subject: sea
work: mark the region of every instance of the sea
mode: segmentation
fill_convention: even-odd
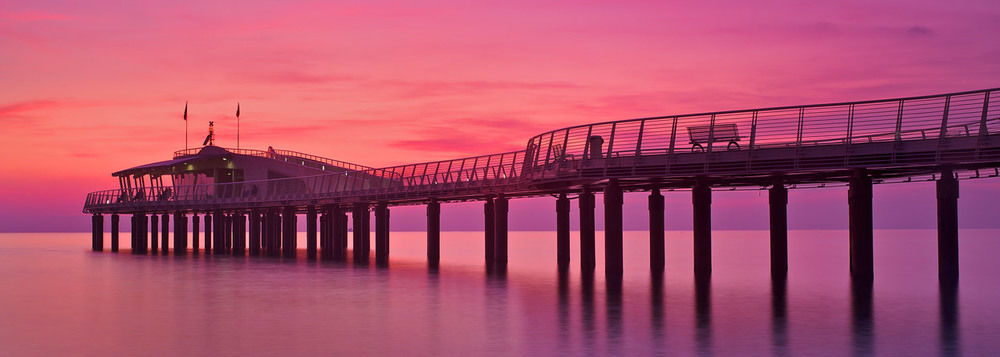
[[[578,232],[573,232],[571,270],[561,273],[556,266],[556,232],[510,232],[509,263],[506,273],[489,272],[484,265],[483,232],[442,232],[440,266],[434,270],[426,264],[426,234],[421,232],[391,232],[389,267],[310,260],[303,249],[295,259],[238,256],[130,254],[128,233],[121,234],[122,252],[91,252],[89,233],[0,233],[0,356],[290,356],[377,355],[420,356],[674,356],[697,355],[740,356],[879,356],[1000,355],[1000,230],[960,230],[960,280],[956,283],[941,283],[937,274],[937,238],[935,230],[876,230],[874,239],[875,277],[870,283],[850,280],[847,230],[790,230],[788,275],[784,280],[770,277],[768,231],[713,231],[713,271],[709,279],[694,279],[691,231],[667,231],[665,274],[650,273],[648,231],[627,231],[624,236],[624,278],[620,287],[604,280],[602,232],[597,233],[597,266],[593,274],[580,273]],[[300,232],[299,247],[305,247],[305,235]]]

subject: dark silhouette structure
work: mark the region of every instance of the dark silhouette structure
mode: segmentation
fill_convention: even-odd
[[[711,202],[714,188],[769,188],[772,274],[779,279],[787,273],[787,189],[842,184],[849,186],[851,275],[864,281],[873,277],[872,184],[919,180],[937,180],[939,236],[939,269],[942,278],[954,279],[958,273],[958,242],[957,219],[958,178],[1000,177],[1000,88],[904,98],[641,118],[581,125],[546,132],[529,139],[525,150],[449,160],[376,168],[285,150],[224,149],[213,145],[175,152],[173,159],[115,172],[120,188],[87,194],[83,212],[93,214],[94,251],[103,249],[103,215],[112,214],[112,251],[117,249],[118,214],[132,215],[133,253],[144,254],[150,241],[155,252],[156,214],[161,214],[163,240],[160,249],[166,253],[169,215],[174,214],[174,252],[187,252],[187,215],[193,216],[192,250],[199,250],[198,215],[205,216],[204,252],[295,257],[297,215],[305,214],[307,222],[307,256],[338,260],[347,259],[347,212],[351,213],[354,228],[353,261],[365,264],[369,261],[371,217],[374,207],[376,227],[375,263],[388,264],[390,234],[389,211],[392,206],[427,204],[427,264],[436,268],[440,258],[440,204],[478,199],[485,202],[484,262],[489,270],[503,271],[507,263],[508,203],[510,199],[539,196],[556,196],[557,266],[564,271],[570,266],[569,200],[578,199],[580,224],[580,267],[590,275],[595,266],[595,191],[604,193],[606,273],[611,284],[622,277],[622,197],[625,192],[649,191],[651,270],[663,272],[664,190],[691,190],[694,209],[694,268],[696,275],[707,279],[712,269]]]

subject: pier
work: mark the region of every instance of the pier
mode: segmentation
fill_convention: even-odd
[[[712,270],[712,196],[731,189],[760,189],[769,191],[771,273],[778,278],[787,274],[787,191],[834,185],[848,185],[850,260],[850,276],[865,281],[874,277],[872,185],[895,182],[936,181],[940,276],[943,281],[958,278],[958,221],[959,178],[1000,177],[1000,88],[928,96],[653,117],[581,125],[545,132],[529,139],[524,150],[440,161],[377,168],[285,150],[228,149],[212,146],[175,152],[172,159],[117,171],[120,188],[88,193],[83,211],[93,216],[93,251],[103,250],[104,215],[111,215],[111,251],[118,251],[119,215],[131,215],[133,254],[204,254],[296,257],[296,224],[300,214],[306,221],[306,256],[324,260],[347,261],[348,223],[353,227],[352,262],[368,265],[371,253],[371,214],[375,216],[375,265],[388,265],[391,232],[388,219],[392,206],[425,205],[427,217],[427,264],[432,268],[439,266],[441,204],[480,200],[484,205],[484,263],[489,271],[505,271],[509,259],[508,226],[509,200],[531,197],[554,197],[557,253],[553,264],[563,271],[570,267],[570,204],[575,199],[579,207],[579,265],[586,274],[595,270],[595,193],[602,193],[605,224],[605,273],[609,281],[622,279],[622,197],[627,192],[648,192],[650,268],[655,274],[664,270],[664,191],[690,191],[693,210],[694,275],[709,276]],[[171,217],[173,221],[173,245],[167,244]]]

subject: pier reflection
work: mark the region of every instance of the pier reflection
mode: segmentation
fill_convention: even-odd
[[[939,284],[940,296],[940,355],[944,356],[961,354],[960,344],[958,306],[958,281],[956,277],[955,279],[941,279]]]
[[[695,337],[698,354],[705,355],[711,353],[712,349],[711,303],[711,284],[710,275],[704,274],[696,274],[695,281],[695,314],[696,330]]]
[[[788,341],[787,334],[787,277],[783,275],[772,276],[771,285],[772,325],[772,341],[775,355],[787,355],[787,345]]]
[[[852,319],[851,323],[852,329],[853,354],[857,356],[870,356],[873,352],[874,333],[873,326],[873,280],[870,278],[856,278],[851,280],[851,307]]]

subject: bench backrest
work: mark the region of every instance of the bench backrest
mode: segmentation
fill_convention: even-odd
[[[691,126],[687,127],[689,136],[691,143],[705,143],[709,141],[710,137],[715,142],[724,141],[722,142],[736,141],[740,140],[736,123],[719,123],[714,125],[714,134],[711,132],[713,127],[709,125],[695,126]]]

